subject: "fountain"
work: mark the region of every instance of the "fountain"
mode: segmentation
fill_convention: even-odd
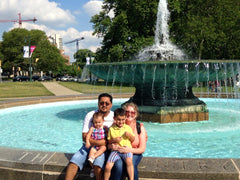
[[[158,5],[158,9],[155,34],[154,42],[155,42],[153,46],[145,48],[144,50],[139,53],[138,58],[137,56],[138,61],[144,61],[169,60],[182,60],[187,59],[187,57],[184,52],[177,47],[173,44],[171,42],[169,38],[169,34],[168,23],[170,15],[170,13],[167,7],[167,0],[160,0]]]
[[[114,83],[127,84],[135,87],[136,89],[134,96],[130,98],[128,102],[133,102],[138,105],[141,114],[140,119],[144,121],[150,121],[162,123],[194,121],[208,120],[208,110],[206,104],[193,94],[192,87],[197,86],[202,82],[208,83],[210,81],[222,82],[226,85],[229,78],[235,79],[234,77],[240,72],[239,61],[233,60],[188,60],[187,56],[177,47],[170,42],[167,22],[169,17],[169,13],[166,0],[160,0],[159,2],[154,45],[146,48],[138,54],[136,62],[107,63],[103,63],[88,65],[87,67],[96,77],[103,79],[108,83],[110,82]]]

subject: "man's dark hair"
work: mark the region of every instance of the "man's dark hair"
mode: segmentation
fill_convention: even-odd
[[[107,93],[103,93],[98,96],[98,100],[99,102],[102,97],[108,97],[109,98],[111,103],[112,103],[112,99],[113,99],[111,95]]]
[[[121,108],[117,108],[114,112],[114,117],[121,116],[125,116],[125,110]]]

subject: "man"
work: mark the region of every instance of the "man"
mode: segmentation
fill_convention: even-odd
[[[82,138],[84,143],[85,141],[87,133],[92,125],[92,118],[93,114],[97,111],[99,111],[104,114],[104,126],[110,127],[114,121],[113,118],[114,113],[110,110],[112,107],[112,96],[106,93],[104,93],[99,95],[98,100],[98,110],[92,111],[88,113],[85,117],[83,125],[82,134]],[[73,180],[77,173],[78,169],[82,170],[89,153],[89,149],[85,148],[85,142],[79,151],[75,153],[71,159],[67,169],[66,176],[65,180]],[[96,158],[93,164],[94,169],[94,173],[96,177],[96,180],[101,180],[103,175],[103,171],[102,169],[104,165],[105,157],[105,153],[102,154],[102,155]],[[96,140],[90,139],[90,142],[91,146],[99,146],[106,145],[106,142],[107,143],[105,139],[101,140]]]

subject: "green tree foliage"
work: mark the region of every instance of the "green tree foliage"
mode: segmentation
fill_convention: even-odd
[[[2,43],[0,41],[0,60],[2,64],[4,57],[1,51],[2,47]]]
[[[4,32],[3,35],[2,47],[1,48],[3,56],[4,54],[3,65],[3,69],[10,72],[12,71],[12,67],[22,67],[22,69],[27,69],[26,63],[24,62],[23,53],[23,46],[26,45],[27,45],[27,37],[29,36],[29,32],[25,29],[21,29],[17,28],[12,30],[8,33]]]
[[[86,64],[86,58],[89,57],[95,57],[95,52],[94,54],[91,50],[87,49],[82,49],[78,50],[74,55],[75,60],[76,58],[76,63],[79,64]]]
[[[42,71],[48,73],[51,71],[51,72],[55,74],[59,74],[66,69],[65,64],[67,61],[61,55],[59,49],[55,46],[50,44],[50,42],[46,39],[39,42],[37,48],[36,48],[32,57],[33,60],[35,60],[35,62],[33,61],[34,66],[35,66],[37,71]],[[37,57],[39,60],[36,62]]]
[[[189,53],[191,57],[199,59],[240,59],[240,47],[238,43],[240,39],[240,0],[213,0],[209,1],[199,0],[170,0],[169,8],[171,11],[171,17],[170,28],[171,36],[174,42],[185,49]]]
[[[47,73],[50,71],[57,73],[65,68],[65,64],[66,60],[60,55],[60,51],[54,46],[50,44],[45,33],[40,30],[33,30],[29,31],[25,29],[16,28],[8,32],[3,32],[3,40],[0,47],[0,50],[3,56],[2,62],[3,66],[4,72],[9,72],[10,75],[14,66],[16,72],[19,66],[22,71],[29,71],[29,63],[30,63],[29,59],[23,59],[23,46],[36,46],[36,48],[32,55],[32,66],[34,71],[38,70]],[[36,63],[36,58],[40,59]]]
[[[91,51],[92,50],[86,49],[80,49],[74,54],[74,58],[77,60],[73,63],[72,64],[72,71],[75,73],[73,74],[79,76],[79,73],[80,75],[83,69],[86,64],[86,58],[89,57],[94,57],[94,61],[96,61],[96,54]]]
[[[204,0],[168,0],[171,17],[169,22],[170,34],[171,40],[178,46],[182,48],[188,53],[190,58],[197,59],[240,59],[240,47],[238,43],[240,39],[240,0],[212,0],[208,1]],[[157,7],[160,0],[104,0],[104,10],[97,15],[93,16],[91,21],[95,30],[94,33],[100,37],[103,37],[102,46],[97,52],[96,55],[99,61],[117,61],[128,60],[142,48],[152,44],[153,40],[157,15]],[[114,11],[114,18],[110,18],[108,14],[111,10]]]
[[[105,0],[103,5],[104,10],[99,14],[92,17],[91,21],[94,25],[94,34],[98,35],[99,37],[103,37],[102,47],[97,53],[98,62],[105,61],[117,61],[128,60],[132,58],[134,54],[138,52],[142,47],[152,44],[154,35],[154,28],[157,10],[158,1],[156,0],[117,0]],[[108,14],[110,11],[114,11],[114,18],[110,18]]]

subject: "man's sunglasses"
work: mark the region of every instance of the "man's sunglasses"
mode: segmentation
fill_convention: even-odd
[[[101,102],[98,104],[102,105],[106,104],[104,105],[109,106],[111,104],[107,102]]]

